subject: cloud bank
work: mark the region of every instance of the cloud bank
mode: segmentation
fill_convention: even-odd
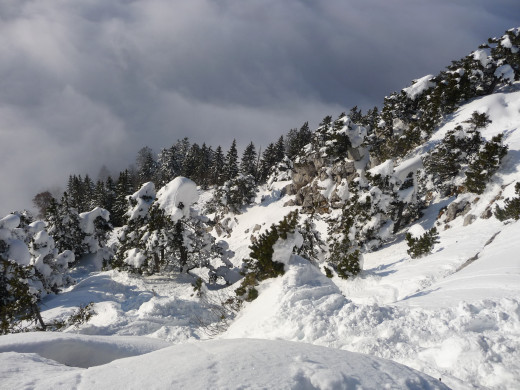
[[[70,2],[61,0],[0,0],[0,184],[0,214],[31,207],[31,199],[37,192],[63,184],[70,173],[95,175],[104,163],[115,173],[131,163],[138,149],[146,145],[157,151],[186,136],[195,141],[228,147],[234,137],[241,146],[251,141],[263,146],[308,120],[314,126],[326,115],[336,115],[356,105],[366,108],[381,104],[384,96],[409,84],[411,80],[428,73],[436,73],[452,60],[462,57],[491,35],[499,35],[517,23],[513,17],[520,14],[520,4],[514,0],[478,1],[372,0],[315,2],[308,0],[252,0],[247,2],[238,0],[86,0]]]

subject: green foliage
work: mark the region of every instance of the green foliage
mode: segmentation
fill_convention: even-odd
[[[198,277],[197,278],[193,284],[193,289],[196,294],[198,298],[202,297],[203,293],[202,289],[203,283],[203,282],[202,278]]]
[[[61,330],[67,327],[73,326],[77,329],[81,325],[86,323],[97,313],[93,310],[94,302],[91,302],[85,305],[80,305],[76,311],[72,314],[65,320],[55,321],[46,325],[46,330],[51,331]]]
[[[298,156],[303,154],[303,150],[305,146],[311,142],[312,136],[312,132],[309,128],[308,122],[304,122],[306,123],[298,130],[296,128],[290,130],[285,138],[286,142],[285,150],[287,155],[289,159],[294,160]]]
[[[510,199],[509,198],[505,200],[505,206],[503,209],[497,206],[494,214],[496,218],[500,220],[500,221],[504,221],[508,219],[512,219],[519,220],[520,218],[520,182],[515,183],[515,192],[518,196],[516,198]]]
[[[241,174],[224,183],[224,185],[217,187],[212,197],[206,206],[205,211],[207,213],[216,213],[222,215],[231,212],[238,214],[241,212],[243,207],[250,204],[254,198],[257,189],[254,176],[250,175],[245,176]]]
[[[421,236],[417,238],[412,236],[410,233],[407,233],[405,237],[409,248],[407,252],[413,259],[418,258],[428,254],[432,251],[434,245],[439,242],[439,238],[438,233],[436,227],[434,227],[426,232]]]
[[[315,219],[315,215],[312,214],[306,218],[299,230],[303,237],[303,245],[297,250],[297,254],[307,259],[312,262],[318,263],[320,261],[320,257],[325,251],[325,242],[321,238],[319,233],[316,229]]]
[[[472,112],[472,117],[468,120],[465,122],[471,124],[475,130],[479,128],[483,128],[487,127],[488,123],[489,124],[493,122],[489,119],[489,116],[485,113],[480,113],[476,111]]]
[[[361,258],[361,254],[359,248],[353,251],[349,250],[345,253],[339,256],[336,262],[336,270],[339,276],[344,279],[347,279],[360,273],[361,271],[361,267],[360,262]]]
[[[486,142],[479,152],[475,160],[470,165],[466,173],[465,187],[471,192],[479,194],[483,193],[488,182],[494,173],[498,170],[501,160],[507,153],[508,148],[502,144],[503,134],[498,135],[493,137],[490,142]]]
[[[469,162],[474,160],[478,153],[483,141],[479,131],[465,132],[460,125],[453,130],[448,131],[441,143],[436,146],[435,148],[423,161],[426,173],[431,175],[434,186],[448,193],[451,189],[453,180]]]
[[[331,269],[325,266],[324,269],[326,277],[331,278],[333,277],[333,274]]]
[[[37,304],[38,296],[31,291],[28,282],[33,275],[33,271],[32,267],[25,267],[21,266],[15,262],[4,258],[0,252],[0,334],[16,333],[25,331],[33,325],[38,324],[43,328],[45,327],[41,318]],[[2,240],[0,246],[5,246]]]
[[[360,244],[362,240],[360,227],[367,223],[370,219],[370,212],[372,208],[371,197],[368,195],[361,200],[358,193],[358,188],[354,186],[349,199],[344,206],[341,217],[335,221],[331,221],[329,228],[329,243],[330,253],[327,261],[330,266],[335,269],[338,274],[341,278],[347,279],[358,274],[361,270],[361,259]],[[370,237],[372,231],[363,232],[363,237]]]
[[[274,225],[264,233],[261,234],[257,241],[250,246],[251,251],[250,255],[251,259],[245,260],[246,273],[244,278],[241,283],[240,287],[235,290],[237,296],[241,297],[248,302],[257,298],[258,292],[254,287],[261,281],[270,278],[274,278],[284,274],[284,264],[273,260],[272,257],[274,252],[273,245],[280,239],[286,240],[288,235],[295,232],[299,217],[297,211],[293,211],[286,216],[279,224]]]

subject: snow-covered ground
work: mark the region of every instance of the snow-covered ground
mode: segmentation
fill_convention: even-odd
[[[99,272],[95,257],[85,258],[75,273],[78,283],[59,295],[45,297],[42,308],[44,319],[65,318],[78,306],[92,301],[97,314],[86,324],[68,329],[62,334],[25,334],[1,336],[0,344],[0,388],[331,388],[442,388],[443,384],[458,389],[487,388],[520,389],[520,221],[505,223],[481,217],[490,204],[502,206],[504,198],[513,196],[514,183],[520,181],[520,94],[517,83],[511,90],[474,100],[458,110],[424,147],[417,149],[413,159],[441,140],[446,132],[469,118],[474,111],[487,112],[492,122],[481,134],[487,139],[504,131],[509,153],[483,195],[461,194],[459,198],[435,199],[417,223],[425,230],[437,226],[441,241],[427,257],[410,259],[402,233],[378,250],[364,255],[364,271],[353,280],[329,279],[306,260],[293,256],[287,263],[285,276],[261,282],[258,299],[245,305],[225,332],[217,336],[207,334],[203,325],[216,320],[209,301],[225,300],[225,290],[209,290],[203,300],[194,293],[191,276],[159,276],[144,278],[115,271]],[[233,264],[238,267],[248,254],[252,235],[257,236],[296,208],[283,206],[291,197],[280,197],[284,183],[275,183],[274,187],[258,195],[255,205],[228,222],[232,232],[222,237],[234,252]],[[454,201],[468,201],[472,208],[449,223],[437,218],[439,211]],[[325,235],[326,224],[317,224]],[[200,203],[207,199],[207,194],[201,194]],[[475,216],[468,225],[467,215]]]

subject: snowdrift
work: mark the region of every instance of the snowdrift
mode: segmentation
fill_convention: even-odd
[[[5,388],[62,389],[97,389],[101,388],[120,389],[166,388],[189,389],[238,389],[251,388],[284,389],[292,388],[303,389],[448,389],[441,382],[402,365],[385,360],[354,353],[299,343],[276,341],[243,339],[207,341],[173,346],[155,351],[145,355],[116,360],[104,365],[83,369],[64,366],[41,356],[52,350],[47,337],[38,338],[42,334],[12,338],[9,349],[19,351],[0,354],[0,381]],[[66,338],[53,340],[58,344],[66,340],[75,343],[76,355],[69,355],[70,360],[61,355],[62,363],[70,365],[78,362],[78,355],[103,355],[109,345],[118,350],[141,352],[163,346],[158,342],[148,343],[138,339],[112,337],[102,344],[98,338],[71,336]],[[41,354],[27,353],[31,350]]]

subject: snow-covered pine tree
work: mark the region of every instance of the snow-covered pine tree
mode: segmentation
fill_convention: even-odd
[[[289,159],[293,160],[300,154],[301,154],[305,146],[311,142],[312,136],[312,131],[310,130],[308,122],[305,122],[303,126],[299,130],[295,129],[290,130],[286,137],[286,148],[285,146],[286,153]]]
[[[270,143],[265,149],[262,154],[262,157],[260,161],[259,172],[258,171],[259,179],[259,183],[265,183],[271,173],[273,169],[276,165],[276,149],[274,143]]]
[[[174,177],[178,175],[180,171],[180,164],[177,158],[176,154],[175,145],[168,148],[164,148],[160,151],[158,155],[157,166],[157,170],[154,182],[155,182],[159,185],[163,185],[171,181]]]
[[[253,143],[254,142],[250,142],[243,152],[241,161],[240,166],[240,173],[243,175],[250,175],[255,179],[257,172],[257,166],[256,168],[257,160],[257,156],[256,149]]]
[[[275,157],[276,163],[277,163],[281,162],[284,158],[286,154],[285,151],[285,144],[283,136],[280,136],[278,140],[275,145]]]
[[[478,153],[475,160],[471,162],[467,171],[465,172],[466,176],[465,187],[471,192],[479,194],[483,193],[488,182],[492,176],[499,168],[501,160],[507,153],[508,147],[502,143],[503,133],[495,136],[488,142],[486,142]]]
[[[239,171],[238,162],[238,154],[236,144],[236,140],[234,139],[226,155],[224,163],[224,177],[226,181],[233,179],[237,176]]]
[[[211,185],[211,164],[213,160],[213,156],[214,152],[211,146],[208,147],[204,142],[201,148],[200,159],[200,163],[196,170],[195,181],[200,185],[202,189],[208,189],[209,185]]]
[[[327,262],[337,273],[340,277],[346,279],[359,273],[362,269],[363,261],[359,239],[360,232],[359,225],[365,225],[370,218],[371,200],[370,196],[365,196],[364,199],[360,199],[358,187],[353,186],[348,200],[343,207],[342,213],[338,220],[332,219],[329,223],[329,254]]]
[[[321,238],[319,231],[317,230],[315,221],[317,217],[313,212],[303,221],[303,224],[298,229],[303,237],[303,245],[297,250],[297,254],[315,264],[321,263],[326,252],[326,243]]]
[[[250,247],[251,251],[249,259],[244,260],[245,274],[240,286],[235,291],[238,297],[247,301],[252,301],[258,296],[258,292],[255,287],[260,281],[270,278],[274,278],[284,274],[284,264],[277,261],[273,261],[274,246],[279,239],[286,240],[289,234],[294,233],[299,219],[298,211],[290,212],[279,224],[274,224],[266,232],[261,234],[257,240]]]
[[[215,150],[210,170],[211,184],[215,185],[220,186],[224,184],[226,175],[225,174],[225,160],[223,152],[220,144]]]
[[[462,170],[475,158],[483,142],[484,142],[478,130],[464,130],[462,126],[458,126],[453,130],[448,131],[441,142],[434,148],[435,149],[422,160],[427,174],[431,176],[432,182],[436,188],[440,189],[443,195],[450,195],[454,190],[455,183],[454,181]]]
[[[130,174],[128,170],[120,172],[119,177],[115,186],[115,195],[114,204],[111,215],[111,221],[113,225],[118,227],[124,225],[126,221],[125,215],[127,211],[128,207],[128,196],[133,193],[134,189]]]
[[[165,186],[156,195],[154,185],[150,182],[143,185],[140,190],[130,196],[131,206],[128,212],[128,224],[123,227],[120,234],[120,246],[112,263],[115,267],[149,275],[160,272],[180,272],[185,273],[195,268],[207,268],[210,275],[216,274],[218,266],[215,262],[222,261],[226,265],[225,260],[220,257],[223,252],[215,242],[214,238],[208,233],[207,218],[199,215],[191,206],[198,198],[196,184],[188,178],[179,176]],[[221,272],[221,276],[226,277],[225,272]]]
[[[436,227],[434,227],[427,231],[423,234],[417,237],[408,232],[405,237],[409,248],[407,252],[413,259],[421,257],[430,254],[435,244],[439,242],[439,236]]]
[[[49,233],[53,238],[57,249],[61,252],[67,250],[72,251],[77,258],[87,251],[83,242],[85,236],[80,227],[80,222],[78,210],[71,206],[67,191],[63,195],[60,203],[52,202],[47,211],[46,222],[47,220],[47,229]]]
[[[501,207],[497,206],[494,213],[495,217],[501,221],[504,221],[511,218],[516,220],[520,219],[520,182],[515,183],[515,192],[517,197],[510,199],[508,198],[504,201],[505,205],[503,209]]]
[[[138,180],[140,184],[153,180],[156,175],[157,169],[157,164],[154,153],[150,147],[146,146],[138,151],[136,159],[136,165]]]
[[[39,313],[37,303],[40,298],[48,293],[55,292],[72,281],[66,274],[68,264],[74,261],[74,255],[70,250],[59,254],[54,246],[54,242],[44,229],[46,224],[42,221],[30,222],[23,214],[15,213],[0,219],[0,229],[2,233],[0,240],[0,334],[22,331],[28,326],[36,325],[44,329],[45,325]]]

